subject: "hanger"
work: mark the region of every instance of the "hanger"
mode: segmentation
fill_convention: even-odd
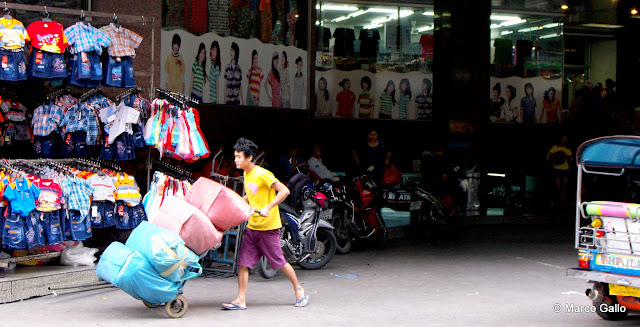
[[[4,2],[4,6],[3,10],[5,13],[4,18],[10,20],[12,19],[12,16],[10,14],[9,7],[8,9],[7,4],[8,3]]]
[[[44,12],[42,13],[42,17],[43,17],[41,21],[44,22],[51,22],[50,15],[48,11],[46,6],[44,6]]]
[[[86,16],[84,12],[84,9],[83,11],[82,9],[81,14],[78,19],[78,20],[84,24],[86,24]]]
[[[114,12],[113,15],[112,22],[115,27],[118,28],[120,27],[120,24],[118,22],[118,18],[116,14]]]

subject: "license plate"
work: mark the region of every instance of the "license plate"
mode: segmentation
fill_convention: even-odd
[[[619,285],[617,284],[609,284],[609,294],[614,295],[627,296],[640,297],[640,288],[636,287]]]
[[[421,209],[421,201],[414,201],[410,203],[410,207],[409,209],[410,211],[419,210]]]
[[[332,217],[333,209],[325,209],[327,210],[323,210],[320,214],[320,219],[326,220],[330,220]]]

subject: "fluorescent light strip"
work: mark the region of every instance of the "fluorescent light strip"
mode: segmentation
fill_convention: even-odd
[[[525,23],[528,20],[524,19],[519,19],[521,20],[513,20],[505,21],[499,24],[491,24],[490,27],[492,29],[516,25]]]
[[[536,27],[521,29],[517,31],[520,33],[530,32],[540,30],[543,28],[539,26],[540,27]]]
[[[367,13],[367,11],[361,10],[354,12],[348,15],[350,17],[357,17],[363,14]]]
[[[332,19],[332,22],[339,22],[350,18],[347,16],[342,16],[334,19]]]
[[[539,37],[539,39],[545,39],[550,38],[559,37],[563,35],[563,33],[552,33],[554,34],[550,34],[544,35]]]
[[[435,29],[434,28],[433,24],[428,26],[424,26],[417,28],[417,30],[415,31],[420,32],[427,31]]]
[[[502,21],[506,21],[517,20],[515,21],[521,20],[521,18],[517,16],[498,15],[491,15],[490,18],[492,20]]]
[[[432,11],[427,11],[422,13],[424,14],[422,15],[429,16],[434,16],[434,12]]]
[[[587,24],[582,24],[580,25],[586,27],[603,28],[621,28],[624,26],[622,25],[618,25],[604,24],[591,23]]]
[[[316,5],[316,9],[320,9],[323,11],[327,10],[338,11],[357,11],[360,9],[357,7],[349,6],[345,5],[343,6],[333,5],[329,5],[320,7],[320,5]]]
[[[363,29],[371,29],[378,28],[382,26],[381,24],[372,24],[370,25],[364,26]]]
[[[487,173],[487,176],[502,177],[506,177],[506,174],[496,173]]]
[[[508,35],[513,33],[513,31],[509,30],[505,31],[503,31],[502,30],[501,35]]]

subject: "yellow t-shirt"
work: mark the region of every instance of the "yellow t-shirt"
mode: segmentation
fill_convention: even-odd
[[[547,155],[547,160],[549,160],[550,159],[552,154],[560,151],[565,153],[568,157],[572,157],[572,153],[571,150],[567,148],[562,146],[554,145],[549,151]],[[568,160],[563,160],[565,161],[561,164],[557,164],[552,161],[552,163],[553,169],[562,170],[569,170],[569,165]]]
[[[244,172],[244,179],[245,191],[249,201],[249,205],[257,210],[263,208],[273,201],[276,196],[276,191],[271,186],[278,181],[274,175],[269,171],[259,166],[255,166],[249,173]],[[247,227],[253,230],[266,231],[281,228],[282,226],[280,216],[279,209],[276,205],[270,212],[269,217],[261,217],[258,213],[254,213],[249,219]]]
[[[168,75],[168,87],[169,91],[180,93],[184,93],[183,78],[185,69],[184,65],[185,65],[184,61],[181,55],[175,56],[173,54],[169,54],[166,59],[164,68]]]

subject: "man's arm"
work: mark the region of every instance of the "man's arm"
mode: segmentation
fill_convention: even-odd
[[[273,188],[276,192],[276,196],[273,201],[263,208],[256,211],[261,215],[265,217],[269,215],[270,211],[276,206],[285,200],[290,193],[289,189],[285,185],[280,182],[275,182],[277,183],[272,184],[271,188]]]

